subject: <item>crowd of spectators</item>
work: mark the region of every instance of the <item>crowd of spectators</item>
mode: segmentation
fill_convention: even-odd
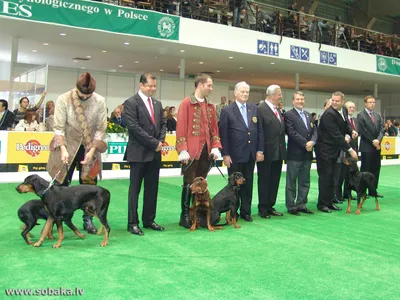
[[[304,6],[298,7],[296,0],[287,8],[278,8],[264,4],[257,3],[253,0],[154,0],[136,1],[124,0],[123,2],[133,7],[148,9],[152,9],[166,13],[179,15],[183,17],[212,22],[259,31],[326,44],[358,51],[400,58],[400,37],[393,35],[387,35],[376,33],[344,24],[338,16],[335,20],[328,20],[312,15],[306,14]]]

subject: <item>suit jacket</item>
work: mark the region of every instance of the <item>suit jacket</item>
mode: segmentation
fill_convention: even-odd
[[[312,160],[313,158],[313,152],[308,152],[305,147],[305,146],[308,141],[313,141],[316,145],[317,137],[317,130],[312,119],[311,115],[307,112],[303,111],[305,115],[308,127],[306,127],[300,115],[297,110],[294,108],[286,112],[285,117],[285,121],[286,133],[288,136],[287,160],[293,160],[297,161]]]
[[[120,121],[117,120],[119,119],[115,117],[114,116],[111,120],[112,123],[117,124],[125,128],[126,126],[126,122],[123,116],[121,115],[120,119],[122,120]]]
[[[2,118],[0,120],[0,130],[7,130],[7,128],[11,128],[14,121],[15,116],[14,115],[11,111],[7,110],[5,110],[5,111]]]
[[[374,111],[373,113],[375,121],[375,125],[373,122],[369,114],[368,114],[365,109],[357,115],[357,117],[359,124],[359,135],[361,136],[360,141],[360,152],[373,152],[377,149],[372,145],[372,141],[375,139],[382,141],[384,134],[384,122],[382,118],[379,114]]]
[[[153,124],[150,114],[138,93],[126,100],[124,104],[124,114],[127,125],[129,135],[129,139],[124,159],[130,162],[148,162],[154,159],[161,159],[161,152],[155,152],[155,150],[158,146],[159,142],[164,142],[166,134],[166,122],[161,102],[151,97],[153,106],[156,125]]]
[[[258,105],[258,112],[260,124],[263,128],[264,140],[264,161],[271,161],[286,160],[285,134],[284,116],[278,111],[281,121],[279,121],[270,107],[264,101]]]
[[[264,138],[262,128],[260,125],[257,108],[254,104],[246,103],[247,112],[248,128],[245,123],[245,122],[236,102],[235,102],[221,110],[219,126],[219,131],[222,147],[222,155],[224,156],[229,155],[233,163],[245,163],[249,161],[250,157],[255,161],[257,151],[264,151]]]
[[[345,119],[344,121],[342,117],[338,111],[332,107],[330,107],[321,115],[320,122],[318,129],[318,135],[316,149],[320,154],[322,156],[329,159],[336,159],[339,155],[341,149],[345,151],[349,150],[350,146],[345,140],[345,135],[347,134],[351,136],[352,129],[348,119],[348,114],[347,109],[343,106],[343,114]]]

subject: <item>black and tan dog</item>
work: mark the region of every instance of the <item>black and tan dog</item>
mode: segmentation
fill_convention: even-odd
[[[211,225],[215,227],[220,220],[221,213],[226,213],[226,218],[227,225],[233,224],[235,228],[241,228],[237,223],[237,211],[240,204],[238,196],[239,191],[241,185],[245,184],[245,179],[241,172],[235,172],[230,175],[228,180],[228,184],[213,197],[211,201],[212,212],[211,213]]]
[[[360,214],[360,211],[367,197],[367,188],[370,195],[375,198],[376,210],[380,211],[380,208],[377,197],[377,182],[376,178],[372,173],[368,172],[360,172],[358,168],[357,161],[352,158],[343,158],[342,162],[349,167],[349,187],[357,193],[357,204],[356,215]],[[348,202],[348,207],[346,213],[351,213],[351,200],[349,197]]]
[[[195,196],[192,204],[190,208],[190,216],[192,224],[190,231],[194,231],[195,229],[199,227],[201,218],[206,218],[206,226],[210,232],[215,230],[211,225],[210,219],[211,213],[210,192],[209,194],[207,181],[202,177],[196,177],[193,182],[190,186],[191,193]]]
[[[100,246],[107,246],[110,228],[107,222],[107,213],[110,200],[110,195],[109,191],[99,186],[91,185],[82,185],[67,187],[53,185],[49,188],[49,182],[37,175],[31,175],[26,178],[23,183],[17,186],[16,190],[20,193],[32,192],[39,196],[43,202],[49,214],[46,224],[42,232],[40,240],[33,245],[36,247],[40,246],[43,242],[46,236],[51,229],[54,221],[56,223],[58,231],[58,239],[57,243],[53,245],[54,249],[60,247],[64,236],[62,222],[71,221],[75,210],[80,209],[84,209],[90,214],[98,218],[105,229],[105,234],[104,239]]]
[[[24,223],[21,234],[24,239],[28,245],[33,244],[29,239],[29,233],[37,224],[38,219],[42,219],[47,220],[48,218],[48,214],[45,208],[45,206],[42,200],[29,200],[18,209],[18,216],[20,220]],[[84,238],[84,235],[80,233],[70,220],[66,220],[65,222],[67,226],[77,234],[80,238]],[[47,237],[50,239],[54,239],[54,236],[52,234],[52,229],[48,232]]]

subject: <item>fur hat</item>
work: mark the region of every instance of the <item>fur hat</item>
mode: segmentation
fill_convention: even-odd
[[[96,86],[96,82],[94,78],[92,77],[90,73],[86,72],[80,76],[76,84],[77,89],[83,94],[87,94],[85,95],[92,94],[95,90]]]

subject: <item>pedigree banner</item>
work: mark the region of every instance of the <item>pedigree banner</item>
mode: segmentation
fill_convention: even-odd
[[[49,133],[29,132],[8,132],[8,143],[7,147],[8,151],[7,156],[7,163],[29,164],[36,163],[47,163],[49,158],[50,150],[50,142],[54,135],[53,133]]]
[[[381,156],[392,155],[396,154],[396,137],[384,137],[381,142]]]
[[[149,10],[136,9],[104,3],[92,1],[70,0],[0,0],[0,17],[3,16],[31,21],[64,25],[81,28],[95,29],[103,31],[144,36],[162,39],[175,40],[179,40],[179,31],[180,17],[156,12]]]

